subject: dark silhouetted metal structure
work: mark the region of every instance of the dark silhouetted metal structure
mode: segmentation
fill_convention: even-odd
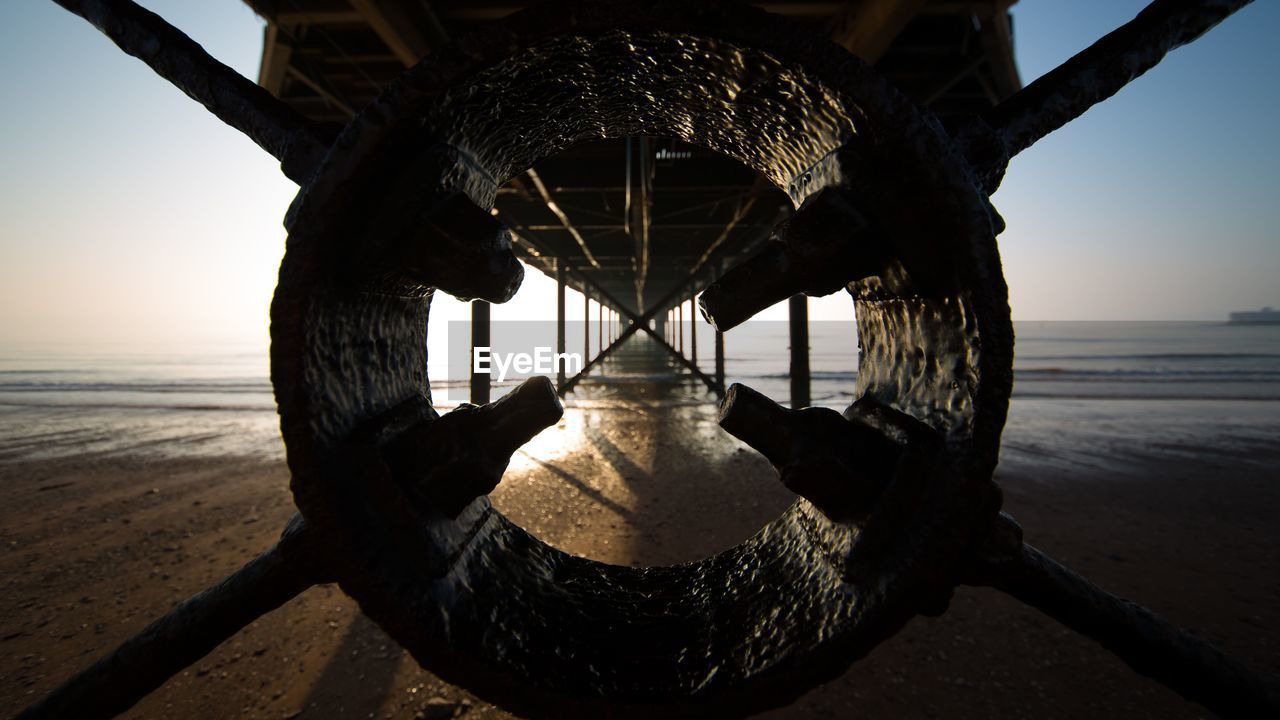
[[[116,714],[253,619],[314,583],[336,582],[424,667],[514,712],[541,717],[739,716],[782,705],[839,673],[918,614],[942,614],[958,584],[992,584],[1097,640],[1141,671],[1224,716],[1259,717],[1280,713],[1276,685],[1130,602],[1111,596],[1024,544],[992,478],[1012,384],[1013,333],[995,238],[1004,226],[988,199],[1010,157],[1081,113],[1246,3],[1241,0],[1157,0],[1135,20],[983,115],[951,116],[947,126],[843,48],[758,9],[722,2],[567,2],[539,6],[432,52],[373,99],[329,104],[357,111],[336,136],[214,61],[180,33],[127,0],[59,0],[275,155],[302,188],[285,221],[291,233],[272,309],[272,374],[299,514],[275,548],[163,618],[27,710],[25,717],[92,717]],[[715,380],[687,361],[649,323],[688,296],[691,274],[655,281],[649,154],[628,148],[634,275],[622,289],[602,279],[603,258],[531,166],[584,140],[671,138],[727,156],[758,172],[796,207],[749,260],[706,285],[699,304],[718,331],[727,331],[755,311],[796,294],[852,293],[862,354],[855,402],[843,414],[818,408],[787,409],[740,385],[726,391],[721,426],[762,452],[800,499],[740,546],[697,563],[628,569],[570,556],[535,539],[494,510],[487,499],[513,451],[562,413],[555,384],[537,377],[497,402],[436,415],[425,376],[427,315],[434,290],[497,303],[510,298],[522,276],[512,247],[586,290],[630,323],[609,346],[645,331],[718,392],[723,390],[719,333]],[[523,176],[578,251],[561,253],[501,224],[490,212],[509,180]],[[412,62],[431,41],[384,14],[374,24],[402,63]],[[851,44],[865,30],[854,15],[833,32]]]

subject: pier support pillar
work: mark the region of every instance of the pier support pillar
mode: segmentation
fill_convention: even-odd
[[[724,340],[723,333],[716,329],[714,336],[715,382],[723,391],[725,385],[725,373]]]
[[[482,300],[476,300],[471,303],[471,332],[472,358],[474,358],[474,349],[478,347],[490,347],[490,303]],[[490,403],[490,376],[488,372],[477,374],[473,360],[470,381],[470,403],[478,405]]]
[[[584,309],[583,321],[584,335],[584,343],[583,360],[584,366],[591,361],[590,346],[590,296],[586,293],[584,288],[583,296],[584,300],[583,310]]]
[[[676,347],[682,355],[684,352],[684,317],[683,308],[684,304],[682,301],[677,307],[677,321],[676,326],[677,338]]]
[[[558,356],[563,356],[566,352],[566,269],[563,262],[557,261],[556,273],[557,283],[557,301],[556,352]],[[566,380],[566,375],[564,363],[558,360],[556,382],[557,391],[561,392]]]
[[[696,333],[698,325],[697,315],[696,294],[691,283],[690,288],[690,332],[691,362],[696,366],[698,361],[697,352],[697,340]]]
[[[793,410],[811,405],[810,388],[809,341],[808,330],[807,297],[801,293],[789,298],[790,334],[790,364],[791,406]]]

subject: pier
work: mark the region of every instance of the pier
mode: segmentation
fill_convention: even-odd
[[[699,379],[716,398],[724,394],[723,338],[717,335],[702,357],[714,359],[709,372],[701,370],[691,324],[704,321],[693,299],[728,270],[760,252],[793,208],[791,200],[761,175],[724,156],[670,138],[638,137],[582,143],[542,160],[498,189],[495,215],[511,229],[517,255],[527,266],[598,303],[608,318],[583,318],[611,341],[583,349],[587,373],[637,333],[673,356],[674,367]],[[246,0],[268,23],[258,83],[312,122],[335,127],[346,122],[397,75],[456,36],[493,26],[527,2],[414,2],[362,0],[337,9],[330,0]],[[775,2],[755,4],[801,25],[820,30],[838,44],[872,64],[917,101],[945,118],[984,112],[1022,87],[1014,64],[1009,9],[1014,0],[979,0],[965,3],[912,0],[864,0],[860,2]],[[798,293],[771,298],[790,303],[792,394],[777,400],[798,408],[810,404],[806,298]],[[473,312],[477,344],[487,344],[486,312],[479,301]],[[489,398],[482,376],[473,379],[472,403]],[[560,393],[570,392],[582,377],[555,377]],[[563,324],[573,311],[560,301],[556,321]],[[565,352],[564,342],[557,337],[557,352]]]
[[[1010,1],[875,0],[835,3],[554,2],[542,5],[351,0],[249,1],[268,22],[257,86],[160,18],[127,0],[58,0],[272,155],[300,191],[284,219],[289,235],[270,310],[270,381],[289,482],[274,487],[273,543],[226,574],[199,561],[228,557],[206,543],[190,557],[166,543],[174,572],[207,572],[202,593],[174,599],[169,574],[150,569],[159,617],[29,705],[20,718],[107,717],[126,712],[169,683],[186,683],[192,666],[304,597],[350,598],[370,624],[349,630],[334,660],[399,645],[444,693],[462,690],[493,705],[490,717],[743,717],[835,697],[843,715],[861,699],[846,679],[857,662],[923,636],[930,668],[959,646],[981,646],[1002,633],[1023,639],[1028,611],[1043,613],[1186,700],[1226,717],[1274,716],[1280,709],[1280,682],[1150,611],[1091,582],[1027,541],[997,478],[1013,391],[1014,331],[997,237],[1006,225],[992,202],[1010,161],[1245,5],[1248,0],[1155,0],[1144,12],[1023,89],[1013,64]],[[428,371],[431,302],[442,293],[469,304],[466,333],[449,344],[523,373],[531,358],[569,355],[570,288],[582,297],[582,366],[548,368],[498,392],[480,364],[448,382],[472,402],[437,403]],[[809,298],[848,292],[856,309],[857,379],[842,408],[815,406]],[[775,305],[787,308],[786,374],[788,398],[729,380],[733,331]],[[543,273],[555,287],[555,316],[533,354],[499,352],[493,305],[512,302],[528,273]],[[24,531],[57,542],[89,515],[84,503],[61,519],[58,505]],[[977,637],[913,635],[957,606]],[[353,677],[332,661],[290,718],[319,707],[329,685]],[[357,711],[372,716],[396,678],[359,672],[360,685],[381,684]],[[79,545],[99,548],[122,508],[120,496]],[[1061,633],[1040,640],[1028,656],[1081,655]],[[103,611],[89,594],[56,604],[77,622]],[[32,570],[49,545],[24,561],[25,582],[56,582],[61,571]],[[224,530],[258,522],[220,498]],[[202,517],[183,497],[178,512],[145,516],[149,524]],[[1141,508],[1175,493],[1166,486],[1117,505]],[[422,705],[421,717],[467,714],[471,700],[445,708]],[[43,619],[32,638],[74,638]],[[35,494],[71,486],[41,474]],[[1107,552],[1089,532],[1075,532],[1088,552]],[[113,553],[77,563],[97,569],[120,559]],[[202,475],[186,492],[226,487]],[[1212,532],[1181,532],[1195,551]],[[1088,429],[1120,432],[1124,424],[1095,420]],[[708,347],[692,329],[706,323],[714,330]],[[1192,554],[1172,551],[1147,570]],[[308,664],[292,647],[282,663]],[[137,497],[132,466],[123,485]]]

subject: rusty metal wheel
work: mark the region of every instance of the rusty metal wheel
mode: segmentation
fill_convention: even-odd
[[[318,133],[236,80],[156,17],[123,0],[66,2],[274,153],[303,188],[288,215],[289,241],[272,310],[272,373],[300,516],[273,549],[224,583],[194,598],[29,710],[30,717],[118,712],[252,619],[314,583],[335,581],[425,668],[515,712],[539,717],[653,715],[740,716],[783,704],[839,673],[919,613],[942,613],[957,584],[990,582],[1100,640],[1137,668],[1222,713],[1246,715],[1280,706],[1274,686],[1143,610],[1103,592],[1023,544],[992,480],[1011,388],[1013,336],[995,237],[1004,225],[988,201],[1010,156],[1104,98],[1243,3],[1158,1],[1143,15],[983,118],[947,132],[855,58],[760,11],[727,2],[561,3],[534,8],[413,68],[345,128],[324,156]],[[535,539],[493,509],[487,498],[516,448],[562,412],[551,384],[534,380],[497,403],[436,414],[426,378],[426,322],[433,290],[498,301],[509,298],[522,278],[506,231],[488,212],[498,186],[539,159],[582,140],[640,135],[674,137],[738,159],[786,191],[798,209],[772,249],[716,282],[701,299],[707,317],[725,330],[769,302],[796,292],[854,294],[862,352],[856,402],[843,415],[818,409],[786,411],[747,388],[732,388],[721,410],[721,426],[758,448],[802,498],[747,542],[701,562],[669,567],[623,568],[570,556]]]
[[[838,673],[921,610],[941,611],[954,584],[951,568],[989,532],[1000,504],[991,479],[1010,389],[1013,337],[988,205],[963,159],[940,128],[860,62],[801,31],[781,30],[773,16],[736,6],[644,3],[622,6],[552,5],[512,21],[496,36],[465,43],[455,56],[421,64],[347,128],[297,204],[272,316],[273,372],[298,507],[313,530],[330,541],[339,584],[426,668],[520,713],[556,717],[622,704],[697,704],[696,712],[741,714],[784,703]],[[855,190],[875,225],[896,230],[870,253],[893,255],[883,272],[854,284],[863,354],[858,394],[917,415],[937,430],[949,450],[911,448],[949,467],[925,487],[896,484],[858,522],[835,520],[803,499],[744,544],[705,561],[677,567],[630,569],[570,556],[531,537],[478,497],[456,520],[411,500],[395,468],[350,448],[351,433],[390,410],[427,395],[425,341],[429,291],[394,266],[411,235],[371,231],[416,202],[428,212],[438,200],[463,192],[480,208],[490,207],[497,187],[549,154],[582,140],[633,135],[671,136],[727,154],[764,174],[800,204],[826,187]],[[891,486],[893,464],[871,482]]]

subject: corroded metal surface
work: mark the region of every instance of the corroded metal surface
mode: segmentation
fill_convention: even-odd
[[[1099,590],[1022,544],[1018,526],[999,513],[1000,493],[992,480],[1011,387],[1013,336],[994,236],[1004,225],[988,200],[1010,155],[1084,110],[1243,3],[1224,0],[1158,0],[1144,15],[987,117],[958,126],[954,138],[854,57],[767,14],[730,2],[559,3],[520,14],[484,36],[468,38],[408,72],[346,128],[320,163],[312,134],[159,19],[125,0],[61,1],[283,160],[287,173],[306,182],[285,221],[291,232],[272,310],[272,374],[301,519],[277,548],[161,621],[30,709],[30,715],[115,713],[249,620],[312,582],[336,579],[367,613],[434,672],[516,712],[534,716],[738,716],[781,705],[839,673],[917,614],[940,614],[959,583],[991,583],[1098,639],[1134,666],[1221,713],[1246,715],[1276,709],[1276,687],[1157,618]],[[636,135],[675,137],[726,154],[761,172],[804,208],[784,252],[756,262],[784,278],[771,292],[849,290],[855,302],[861,353],[856,402],[843,413],[784,410],[743,389],[731,394],[723,410],[724,427],[761,449],[802,498],[747,542],[704,561],[672,567],[624,568],[570,556],[533,538],[493,509],[484,494],[498,482],[511,452],[561,412],[549,381],[533,382],[497,404],[436,415],[426,379],[426,321],[433,289],[501,301],[520,283],[504,228],[486,214],[499,185],[545,156],[582,140]],[[838,236],[856,229],[841,220],[889,232],[872,248],[853,247]],[[837,197],[857,197],[856,213],[828,211]],[[749,298],[725,303],[749,315]]]
[[[956,580],[947,576],[998,511],[998,493],[989,480],[1008,395],[1011,331],[986,201],[942,130],[857,60],[773,18],[726,3],[548,6],[414,70],[340,136],[312,185],[296,203],[287,258],[273,309],[273,369],[296,498],[309,523],[339,541],[338,574],[343,588],[420,662],[445,678],[526,715],[585,714],[609,706],[613,713],[684,707],[692,714],[742,714],[786,702],[839,672],[920,611],[940,612]],[[483,208],[496,187],[540,158],[583,139],[626,135],[675,136],[723,152],[768,175],[798,203],[829,185],[848,185],[871,198],[878,220],[901,230],[895,273],[875,288],[888,312],[866,303],[866,316],[893,313],[892,299],[969,308],[968,312],[936,315],[907,337],[889,320],[862,324],[869,344],[940,355],[935,366],[947,382],[897,384],[891,369],[867,373],[870,391],[909,411],[936,387],[952,392],[950,377],[961,365],[968,381],[928,417],[951,448],[911,475],[915,482],[885,483],[888,523],[836,522],[804,500],[737,549],[687,566],[647,569],[618,568],[567,555],[536,540],[494,511],[483,497],[462,510],[456,521],[405,494],[381,458],[354,453],[347,440],[360,422],[425,392],[425,292],[405,292],[404,278],[352,277],[351,258],[380,251],[378,238],[354,245],[347,230],[360,222],[380,186],[427,154],[457,159],[440,170],[437,193],[466,192]],[[897,354],[870,355],[864,363],[897,365]]]
[[[978,583],[992,585],[1077,631],[1094,638],[1136,670],[1175,689],[1186,698],[1206,706],[1221,717],[1256,718],[1275,717],[1280,707],[1280,686],[1273,677],[1261,676],[1192,634],[1164,620],[1142,606],[1109,593],[1054,561],[1030,545],[1022,545],[1016,553],[1002,560],[984,564]]]
[[[841,186],[829,186],[807,197],[795,213],[776,228],[769,244],[760,252],[712,283],[699,298],[701,313],[720,331],[727,331],[769,307],[798,294],[824,296],[843,290],[851,281],[880,274],[890,256],[890,230],[870,226],[853,193]]]
[[[244,133],[281,162],[283,172],[298,183],[305,183],[327,149],[327,139],[308,120],[239,73],[214,59],[191,39],[153,13],[127,0],[55,0],[58,4],[89,21],[127,53],[141,59],[159,74],[180,88],[221,120]]]
[[[1252,0],[1155,0],[1130,22],[1110,33],[1060,66],[1052,70],[993,110],[987,122],[1009,156],[1015,155],[1082,114],[1094,105],[1111,97],[1130,82],[1155,66],[1171,51],[1196,39]],[[998,185],[997,181],[988,188],[993,192]]]
[[[833,410],[821,407],[785,408],[746,386],[734,384],[720,407],[719,424],[723,429],[760,452],[777,470],[783,483],[796,494],[805,498],[835,521],[864,519],[887,484],[892,480],[903,450],[895,439],[861,421],[860,413],[845,417]]]

